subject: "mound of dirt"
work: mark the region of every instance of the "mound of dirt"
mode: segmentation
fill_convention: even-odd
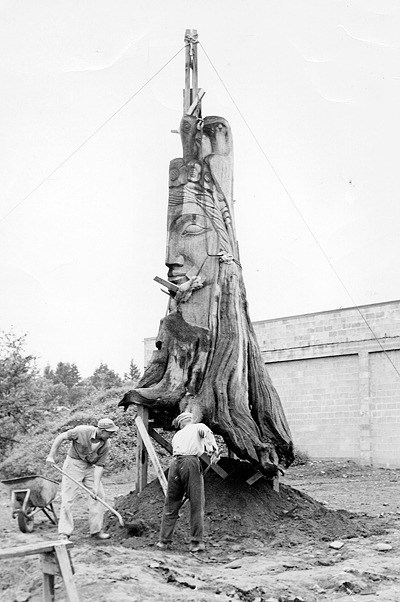
[[[284,547],[290,547],[309,542],[328,541],[370,535],[376,531],[373,523],[362,516],[342,510],[334,511],[307,495],[289,486],[281,484],[279,493],[273,491],[270,482],[263,478],[251,486],[245,482],[254,474],[254,469],[249,463],[222,457],[220,465],[229,475],[224,481],[212,471],[208,471],[205,477],[206,506],[205,511],[205,540],[215,547],[223,544],[225,549],[241,542],[248,547],[250,539],[253,544]],[[107,527],[115,539],[127,547],[141,547],[153,544],[157,541],[164,501],[164,496],[158,481],[154,480],[138,496],[134,491],[117,499],[115,506],[123,517],[128,527],[121,529],[114,517],[109,517]],[[176,549],[182,551],[182,544],[189,542],[189,504],[185,504],[181,511],[174,537]]]

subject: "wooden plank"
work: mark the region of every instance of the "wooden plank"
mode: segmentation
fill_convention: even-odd
[[[60,570],[64,583],[68,601],[71,602],[79,602],[79,598],[78,593],[74,579],[70,562],[67,549],[66,549],[65,545],[55,544],[54,547],[58,562]]]
[[[200,88],[198,94],[196,95],[194,100],[189,109],[187,114],[190,115],[192,115],[195,111],[200,103],[205,94],[205,92],[204,90]]]
[[[264,477],[264,476],[261,472],[257,471],[253,476],[246,480],[246,482],[248,485],[252,485],[259,480],[259,479]]]
[[[41,569],[44,574],[53,575],[59,575],[60,573],[58,564],[53,551],[53,552],[47,552],[40,555],[40,563]]]
[[[70,564],[71,566],[73,576],[75,573],[75,569],[73,563],[71,554],[71,550],[67,550],[68,555]]]
[[[54,574],[49,574],[43,571],[43,602],[55,602],[55,579]]]
[[[147,449],[148,454],[156,471],[157,477],[160,483],[165,496],[167,492],[167,481],[156,452],[152,443],[148,432],[142,418],[138,415],[135,419],[136,424],[142,440]]]
[[[207,465],[207,466],[211,465],[210,468],[223,479],[227,478],[228,477],[228,473],[218,466],[218,464],[211,464],[211,462],[209,456],[205,453],[200,457]]]
[[[176,293],[179,289],[180,288],[176,285],[160,277],[156,276],[152,279],[156,282],[164,286],[169,290],[172,292]]]
[[[141,492],[147,484],[148,472],[148,455],[147,450],[138,428],[137,439],[137,444],[136,465],[137,469],[136,488],[137,493]],[[146,430],[148,426],[148,417],[149,413],[148,408],[142,405],[137,405],[137,416],[141,418]]]
[[[3,549],[4,550],[0,550],[0,559],[10,558],[28,555],[32,555],[45,553],[54,551],[54,546],[59,544],[69,548],[73,547],[72,542],[61,540],[62,541],[56,540],[58,541],[51,541],[40,543],[29,544],[27,545]]]
[[[40,565],[43,575],[43,602],[54,602],[55,598],[55,575],[60,575],[59,567],[55,557],[54,551],[50,552],[42,553],[40,555]]]
[[[265,477],[266,478],[262,473],[258,471],[253,476],[246,480],[246,484],[252,485],[256,482],[261,478]],[[279,487],[280,481],[279,474],[272,478],[267,480],[271,481],[272,479],[272,487],[274,491],[279,492]]]
[[[155,429],[150,425],[149,426],[148,431],[149,435],[167,451],[172,455],[173,451],[172,449],[172,445]]]

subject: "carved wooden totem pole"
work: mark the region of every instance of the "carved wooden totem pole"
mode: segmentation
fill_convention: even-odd
[[[249,461],[265,474],[275,474],[278,463],[286,467],[293,461],[293,446],[290,432],[278,394],[273,385],[264,364],[250,319],[236,238],[233,203],[233,146],[230,126],[224,118],[213,116],[201,117],[201,98],[204,92],[197,87],[197,33],[192,30],[186,30],[186,85],[184,95],[184,112],[180,127],[183,156],[170,162],[166,263],[168,270],[169,307],[166,317],[161,320],[155,351],[138,387],[125,396],[120,405],[136,403],[148,406],[157,426],[169,428],[172,419],[182,410],[192,411],[196,422],[205,422],[217,434],[222,435],[229,449],[242,459]]]

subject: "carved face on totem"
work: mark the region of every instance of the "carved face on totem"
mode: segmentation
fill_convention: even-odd
[[[212,221],[197,202],[183,199],[181,203],[174,202],[169,204],[168,217],[168,234],[166,264],[168,268],[168,280],[179,286],[193,276],[200,276],[204,286],[213,283],[216,279],[218,268],[218,260],[215,256],[219,251],[218,235]]]
[[[199,182],[201,178],[202,166],[200,162],[195,160],[190,160],[187,166],[187,177],[189,181],[194,182]]]

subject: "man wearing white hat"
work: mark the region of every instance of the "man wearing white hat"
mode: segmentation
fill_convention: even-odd
[[[102,418],[97,422],[97,427],[89,425],[81,425],[60,434],[55,438],[46,461],[51,464],[55,464],[55,457],[61,444],[68,441],[71,443],[62,470],[77,481],[93,491],[94,495],[104,500],[104,490],[101,482],[101,478],[105,464],[111,445],[109,439],[117,434],[119,429],[110,418]],[[80,487],[64,474],[62,479],[60,516],[58,526],[59,538],[68,539],[72,533],[74,526],[72,507]],[[93,498],[89,498],[89,529],[92,536],[102,540],[107,539],[111,536],[103,531],[104,506],[98,501]]]
[[[204,517],[204,483],[200,460],[200,456],[205,452],[211,456],[211,460],[215,462],[218,457],[218,447],[212,432],[204,423],[194,423],[192,412],[183,412],[172,422],[180,429],[174,436],[172,440],[173,456],[168,475],[168,488],[163,513],[160,535],[160,540],[156,545],[163,550],[171,545],[174,529],[185,494],[190,502],[191,543],[189,548],[191,552],[203,551],[205,547],[203,541]]]

